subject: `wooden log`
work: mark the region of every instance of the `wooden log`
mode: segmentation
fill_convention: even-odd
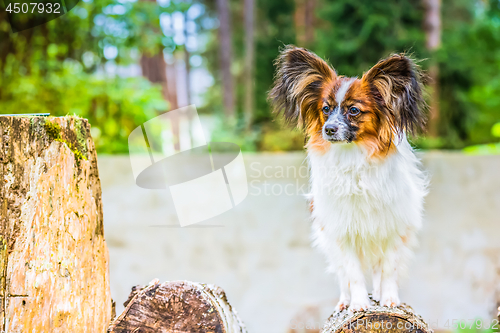
[[[111,317],[111,302],[108,271],[108,251],[104,240],[100,182],[98,176],[96,154],[90,134],[90,126],[86,120],[74,117],[49,118],[0,116],[0,309],[0,331],[12,333],[43,332],[105,332]]]
[[[380,306],[378,302],[374,301],[370,298],[372,305],[369,310],[365,311],[352,312],[348,309],[338,312],[334,312],[328,319],[321,333],[361,333],[378,332],[391,333],[395,332],[414,333],[432,333],[433,331],[418,314],[416,314],[412,308],[404,303],[397,307],[392,308]]]
[[[137,286],[133,288],[128,300],[124,303],[125,307],[123,313],[111,323],[108,332],[118,333],[139,332],[143,333],[166,332],[246,333],[246,329],[236,312],[228,302],[224,291],[217,286],[184,281],[177,281],[161,283],[157,280],[153,280],[148,286],[144,287]]]

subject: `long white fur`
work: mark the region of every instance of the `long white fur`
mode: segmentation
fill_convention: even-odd
[[[427,190],[427,179],[420,167],[420,163],[407,140],[403,138],[396,145],[396,152],[389,153],[387,157],[376,160],[368,158],[367,152],[362,146],[355,143],[333,143],[325,154],[311,149],[307,153],[311,174],[310,182],[311,190],[310,196],[313,201],[313,242],[326,256],[329,270],[337,272],[339,278],[341,293],[338,308],[342,309],[348,306],[353,310],[368,309],[369,303],[363,271],[370,270],[373,275],[373,297],[381,301],[382,305],[392,306],[399,305],[398,288],[398,278],[412,253],[411,249],[416,243],[416,232],[421,226],[423,211],[423,203]]]

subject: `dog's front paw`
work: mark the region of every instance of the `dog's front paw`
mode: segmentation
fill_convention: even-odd
[[[341,294],[339,301],[336,306],[335,309],[335,311],[339,312],[344,310],[348,308],[350,304],[350,300],[349,296],[343,295]]]
[[[369,306],[370,306],[370,302],[367,296],[363,298],[353,299],[349,307],[350,311],[354,311],[353,312],[357,311],[361,311],[368,310]]]
[[[339,301],[336,306],[335,309],[336,312],[340,312],[348,308],[350,303],[347,299],[346,301]]]
[[[383,306],[392,307],[396,307],[400,305],[400,301],[398,295],[382,295],[382,299],[380,304]]]

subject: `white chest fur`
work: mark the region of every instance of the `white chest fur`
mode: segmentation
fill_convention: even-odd
[[[330,150],[321,155],[309,150],[308,157],[311,173],[310,181],[313,204],[313,235],[317,245],[327,252],[330,247],[328,243],[332,242],[343,247],[349,247],[364,254],[367,260],[370,256],[377,258],[397,241],[406,240],[412,236],[421,224],[423,208],[423,200],[426,193],[426,178],[420,167],[420,163],[405,138],[397,146],[397,150],[381,160],[369,160],[363,147],[353,143],[344,143],[332,144]]]

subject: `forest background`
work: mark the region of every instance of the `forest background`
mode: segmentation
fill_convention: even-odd
[[[1,113],[31,113],[48,112],[56,116],[75,114],[89,119],[99,153],[127,153],[127,136],[137,126],[163,112],[194,103],[211,128],[211,140],[236,142],[246,151],[277,151],[300,150],[304,144],[304,134],[298,130],[290,131],[272,113],[266,98],[273,79],[273,62],[282,46],[289,44],[306,47],[327,59],[342,75],[359,76],[380,59],[392,53],[406,52],[421,60],[420,65],[429,73],[431,80],[427,88],[430,110],[427,134],[413,140],[413,144],[422,149],[464,149],[466,153],[482,154],[500,153],[500,0],[385,0],[213,0],[82,0],[71,11],[59,18],[34,28],[15,33],[11,31],[5,8],[0,6],[0,107]]]

